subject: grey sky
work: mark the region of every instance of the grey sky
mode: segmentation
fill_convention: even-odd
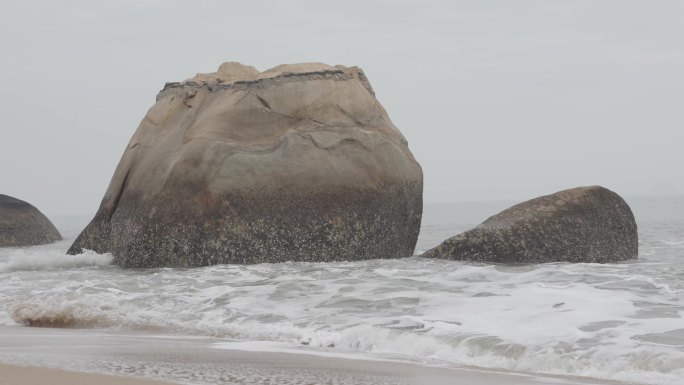
[[[0,112],[3,118],[0,127],[0,192],[31,202],[49,215],[94,213],[130,137],[165,82],[182,80],[200,72],[213,72],[223,61],[240,61],[263,70],[281,63],[318,61],[330,64],[359,65],[364,69],[391,118],[403,132],[425,173],[425,201],[522,200],[576,185],[601,184],[625,196],[684,191],[684,1],[552,1],[293,1],[25,1],[1,0],[0,5]]]

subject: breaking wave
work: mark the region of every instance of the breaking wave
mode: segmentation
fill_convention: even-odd
[[[47,270],[77,268],[87,266],[103,266],[110,265],[112,260],[112,256],[108,254],[100,254],[90,251],[77,255],[65,255],[63,251],[46,253],[40,249],[16,249],[6,262],[0,262],[0,273],[4,273],[16,271],[26,271]]]
[[[23,271],[0,275],[0,305],[6,308],[4,320],[0,309],[0,324],[76,328],[106,328],[153,331],[218,337],[236,341],[267,341],[285,343],[297,348],[365,354],[439,365],[467,365],[529,372],[586,376],[658,384],[677,384],[684,375],[684,332],[682,328],[684,273],[654,262],[612,265],[569,264],[505,267],[413,258],[401,260],[379,260],[349,263],[291,263],[242,266],[228,265],[191,269],[125,270],[88,265],[72,269]],[[644,274],[643,270],[663,269],[662,275]]]
[[[10,316],[14,321],[25,326],[38,327],[67,328],[88,328],[114,326],[114,322],[101,313],[93,313],[92,309],[82,305],[74,305],[59,307],[55,307],[47,305],[40,305],[33,303],[21,303],[12,305],[9,310]]]

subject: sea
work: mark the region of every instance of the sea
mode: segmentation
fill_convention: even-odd
[[[621,264],[571,264],[501,265],[426,259],[416,256],[404,259],[325,263],[292,262],[250,265],[221,265],[198,268],[121,269],[111,265],[112,255],[89,252],[72,257],[65,254],[70,244],[91,218],[81,216],[52,218],[65,240],[50,245],[0,249],[0,346],[0,362],[50,366],[80,370],[162,377],[187,383],[210,383],[207,367],[165,367],[136,366],[132,357],[124,355],[99,360],[91,354],[66,357],[57,349],[44,349],[50,333],[36,334],[39,326],[57,327],[105,336],[129,336],[128,345],[150,336],[180,341],[209,340],[211,349],[238,349],[342,356],[348,358],[393,360],[430,366],[486,368],[516,372],[579,376],[644,384],[684,384],[684,196],[628,198],[639,228],[639,259]],[[426,203],[416,255],[477,224],[515,202]]]

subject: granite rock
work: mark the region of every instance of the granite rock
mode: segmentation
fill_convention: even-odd
[[[201,74],[182,82],[166,84],[128,144],[95,217],[75,241],[68,253],[79,253],[86,249],[114,254],[114,263],[123,267],[197,266],[224,263],[249,263],[295,261],[331,261],[405,257],[413,254],[422,216],[422,170],[407,147],[407,141],[391,121],[361,69],[313,63],[279,66],[263,72],[238,63],[224,63],[216,73]]]
[[[518,204],[491,217],[473,229],[448,239],[436,247],[424,253],[424,257],[500,263],[586,262],[591,263],[608,263],[638,258],[638,241],[637,226],[631,209],[618,194],[599,186],[575,188],[540,197]]]
[[[0,194],[0,247],[37,245],[51,243],[62,239],[58,231],[48,218],[32,205],[24,201],[5,195]]]

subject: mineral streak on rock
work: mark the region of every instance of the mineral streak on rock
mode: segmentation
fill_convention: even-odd
[[[166,84],[130,141],[117,168],[96,215],[70,248],[70,255],[86,249],[114,254],[114,263],[123,267],[196,266],[223,263],[253,263],[289,261],[325,261],[412,256],[419,231],[422,212],[422,170],[409,150],[405,139],[386,114],[361,69],[312,63],[279,66],[264,72],[236,63],[224,63],[215,74],[200,74],[183,82]]]
[[[638,241],[637,226],[631,210],[627,204],[618,194],[599,186],[572,188],[518,204],[491,217],[475,228],[445,241],[438,246],[424,253],[424,257],[503,263],[584,262],[591,263],[608,263],[638,258]]]
[[[0,247],[15,246],[24,246],[45,244],[60,240],[62,239],[58,231],[48,218],[32,205],[24,201],[5,195],[0,194]]]

